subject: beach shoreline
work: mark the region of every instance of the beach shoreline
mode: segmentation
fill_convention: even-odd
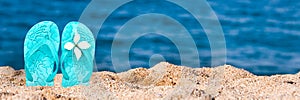
[[[209,68],[206,67],[202,68],[192,68],[174,65],[166,62],[162,62],[148,69],[144,68],[140,68],[132,69],[128,71],[119,73],[106,72],[106,71],[93,73],[89,86],[75,86],[68,88],[64,88],[61,86],[62,74],[57,74],[54,81],[55,85],[51,87],[43,87],[39,86],[33,87],[25,87],[25,75],[24,70],[15,70],[10,67],[0,67],[0,98],[3,99],[81,99],[130,99],[135,100],[170,99],[193,99],[197,100],[226,99],[290,99],[288,100],[300,99],[300,71],[296,74],[275,75],[269,76],[257,76],[245,70],[233,67],[234,66],[226,65]]]

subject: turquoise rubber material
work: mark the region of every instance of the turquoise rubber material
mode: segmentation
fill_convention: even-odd
[[[61,48],[62,52],[60,63],[61,70],[63,75],[62,84],[63,87],[70,87],[76,85],[85,85],[85,86],[89,85],[90,77],[91,79],[94,64],[95,44],[95,40],[93,35],[89,28],[84,25],[84,24],[77,22],[69,22],[65,27],[62,34]],[[79,58],[78,59],[75,53],[76,50],[74,50],[77,46],[77,48],[80,48],[79,44],[84,42],[83,41],[88,43],[90,46],[89,48],[81,49],[80,50],[82,54],[83,55]],[[74,47],[72,46],[73,48],[69,50],[64,47],[68,43],[73,43]],[[75,36],[78,32],[80,38],[77,44],[74,40]]]
[[[59,32],[58,28],[56,24],[50,21],[44,21],[39,23],[38,23],[31,28],[28,32],[25,38],[24,43],[24,58],[25,64],[26,82],[26,86],[53,86],[54,84],[53,80],[56,74],[59,67],[58,54],[60,39]]]

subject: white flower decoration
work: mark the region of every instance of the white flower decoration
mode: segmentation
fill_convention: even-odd
[[[73,31],[75,32],[75,37],[74,35],[73,42],[75,43],[69,42],[67,42],[64,46],[65,49],[70,50],[74,49],[74,52],[77,59],[77,61],[81,58],[82,54],[82,49],[87,49],[91,46],[90,45],[87,41],[82,41],[79,43],[78,43],[80,39],[80,34],[78,34],[77,30]]]

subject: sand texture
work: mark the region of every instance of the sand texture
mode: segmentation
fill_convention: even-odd
[[[181,66],[178,66],[164,62],[162,62],[149,69],[142,68],[132,69],[128,71],[120,73],[104,72],[94,72],[90,82],[90,86],[76,86],[68,88],[62,88],[60,84],[62,79],[62,75],[58,74],[55,79],[55,86],[51,87],[43,87],[39,86],[35,87],[25,87],[25,75],[24,70],[15,70],[10,67],[0,67],[0,100],[21,99],[46,99],[50,100],[54,99],[71,100],[104,100],[108,99],[135,100],[155,100],[159,99],[164,100],[182,100],[180,99],[191,100],[193,99],[198,100],[232,100],[239,99],[237,100],[252,99],[266,99],[275,100],[279,99],[290,100],[300,100],[300,73],[292,75],[289,74],[285,75],[261,76],[257,76],[242,69],[239,69],[229,65],[220,66],[211,68],[193,68]]]

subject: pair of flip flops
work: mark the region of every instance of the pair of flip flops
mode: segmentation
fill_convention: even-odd
[[[26,83],[27,86],[54,86],[54,79],[59,67],[63,75],[62,84],[63,87],[68,87],[76,85],[88,85],[90,78],[92,74],[94,63],[95,44],[95,40],[93,35],[91,31],[83,24],[78,22],[71,22],[66,25],[63,31],[62,36],[60,41],[59,31],[56,24],[50,21],[43,21],[33,26],[28,32],[25,38],[24,45],[24,59],[25,63]],[[59,60],[58,52],[61,43],[61,55]]]

